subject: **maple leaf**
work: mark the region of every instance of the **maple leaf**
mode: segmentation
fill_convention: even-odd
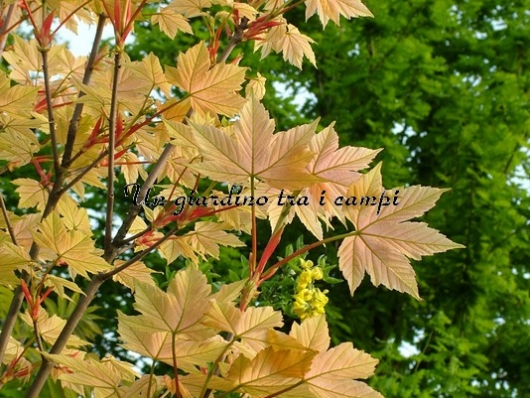
[[[42,58],[38,50],[38,44],[36,40],[25,40],[17,35],[13,35],[13,49],[9,51],[4,52],[3,56],[13,69],[10,74],[10,78],[22,84],[27,84],[26,89],[32,88],[35,92],[39,89],[36,87],[33,88],[28,86],[33,85],[32,73],[37,73],[42,72]],[[26,102],[25,107],[29,104]],[[31,101],[31,106],[34,104]]]
[[[229,303],[225,302],[219,302],[213,300],[209,309],[205,316],[203,324],[218,330],[232,333],[235,338],[240,338],[260,330],[268,330],[277,327],[283,326],[282,315],[271,307],[249,307],[243,312]]]
[[[133,381],[135,377],[139,376],[133,369],[133,365],[110,358],[106,358],[102,360],[96,360],[91,358],[83,359],[62,354],[57,355],[44,353],[43,354],[54,362],[65,366],[68,370],[59,374],[58,378],[64,381],[80,385],[93,387],[95,396],[109,397],[113,395],[122,381]]]
[[[165,76],[161,66],[160,61],[151,51],[148,56],[144,57],[140,63],[134,63],[131,65],[131,69],[137,72],[141,76],[149,80],[154,87],[159,87],[165,95],[166,97],[170,97],[171,91],[171,86],[167,80],[166,76]]]
[[[54,344],[65,326],[67,321],[55,315],[49,316],[43,307],[39,307],[37,322],[38,327],[38,331],[43,340],[52,345]],[[68,339],[67,346],[76,348],[82,346],[90,345],[90,343],[72,334]],[[30,314],[26,312],[20,316],[28,325],[33,326],[33,321]]]
[[[204,114],[208,113],[232,116],[239,111],[244,102],[243,98],[237,93],[242,87],[244,81],[246,68],[230,64],[221,63],[212,67],[208,50],[205,44],[201,42],[179,56],[176,68],[166,67],[166,74],[170,83],[174,84],[189,94],[189,105],[194,111]]]
[[[314,154],[308,149],[308,145],[315,132],[317,122],[296,127],[285,132],[274,134],[275,124],[262,104],[256,98],[251,97],[240,111],[240,119],[234,123],[232,136],[212,126],[196,124],[190,121],[191,128],[182,128],[182,124],[166,121],[166,126],[171,134],[184,145],[196,145],[204,159],[202,163],[191,163],[189,167],[200,172],[217,181],[227,181],[234,183],[247,184],[249,179],[256,178],[263,181],[272,186],[288,189],[302,188],[320,180],[303,170]]]
[[[306,6],[306,20],[316,13],[317,13],[324,27],[325,27],[330,19],[336,24],[340,25],[340,14],[348,19],[361,16],[366,17],[373,17],[373,15],[365,5],[359,0],[309,0],[305,2]]]
[[[5,160],[18,167],[22,166],[28,163],[32,160],[33,154],[39,151],[40,147],[37,137],[29,128],[43,128],[43,122],[39,115],[36,120],[9,116],[6,112],[0,115],[0,129],[5,132],[0,133],[0,159]]]
[[[75,283],[64,278],[55,276],[50,274],[48,274],[45,279],[44,286],[48,287],[52,287],[56,290],[54,290],[60,297],[73,302],[73,301],[65,292],[65,288],[80,294],[85,295],[84,291]]]
[[[130,318],[118,311],[118,318],[119,324],[118,331],[123,342],[122,346],[141,355],[173,365],[173,358],[177,361],[180,368],[194,370],[193,366],[207,366],[207,362],[212,362],[222,354],[228,344],[228,342],[220,336],[216,335],[203,340],[194,340],[178,338],[170,332],[159,332],[147,331],[137,328],[133,322],[130,322]]]
[[[300,196],[308,197],[309,206],[294,206],[291,211],[295,213],[306,227],[319,239],[323,238],[322,226],[319,220],[324,220],[330,228],[329,220],[335,216],[346,225],[343,213],[334,203],[335,198],[345,195],[347,189],[360,175],[357,171],[365,168],[382,149],[375,150],[359,147],[348,146],[339,148],[339,138],[337,132],[333,129],[334,122],[313,137],[309,149],[316,154],[305,168],[313,175],[323,180],[304,189],[300,192]],[[323,204],[320,197],[324,197]]]
[[[320,352],[324,352],[329,348],[330,340],[329,331],[325,315],[320,315],[305,320],[300,324],[295,322],[292,326],[289,335],[293,337],[304,346]]]
[[[159,13],[152,16],[151,20],[153,25],[158,23],[161,31],[168,35],[172,39],[174,39],[179,30],[180,31],[190,34],[194,34],[188,21],[178,10],[177,2],[174,2],[168,6],[161,9]]]
[[[134,292],[135,290],[135,284],[137,280],[145,284],[155,286],[155,282],[151,276],[151,274],[156,273],[161,273],[153,270],[149,268],[143,263],[140,261],[138,261],[121,271],[117,274],[113,276],[113,280],[118,282],[128,287]],[[116,260],[114,264],[117,268],[126,261],[120,260]]]
[[[203,14],[202,9],[211,7],[212,2],[209,0],[174,0],[167,6],[182,14],[188,18],[194,17]]]
[[[204,275],[198,270],[189,267],[184,270],[179,271],[169,283],[167,293],[158,288],[138,281],[135,285],[135,295],[136,301],[134,305],[135,309],[140,312],[142,316],[128,318],[129,323],[134,322],[134,326],[146,330],[168,332],[175,334],[193,332],[209,306],[208,297],[211,291]]]
[[[196,253],[198,253],[206,259],[206,255],[212,256],[214,258],[219,259],[219,245],[235,247],[242,247],[247,245],[233,235],[228,233],[224,230],[226,226],[222,223],[206,222],[197,222],[193,231],[185,235],[184,238]]]
[[[262,100],[266,92],[266,88],[265,84],[267,79],[258,72],[256,78],[251,78],[245,88],[245,93],[247,98],[249,98],[253,95],[257,100]]]
[[[311,43],[315,41],[300,32],[296,26],[289,24],[282,17],[276,21],[280,25],[273,26],[266,35],[262,35],[259,40],[255,41],[255,50],[261,48],[261,59],[265,58],[273,49],[276,53],[283,52],[283,59],[287,61],[302,70],[302,62],[304,55],[316,67],[315,55],[311,47]]]
[[[236,385],[239,391],[244,392],[256,398],[268,396],[272,395],[297,384],[308,371],[315,353],[311,351],[283,350],[276,350],[272,347],[268,347],[260,352],[251,360],[241,354],[232,365],[226,377],[226,380],[233,381],[234,389]]]
[[[294,25],[288,24],[282,44],[283,58],[293,65],[302,70],[302,61],[304,56],[316,67],[315,55],[310,44],[315,42],[308,36],[302,34]]]
[[[346,216],[354,223],[357,231],[355,235],[345,238],[339,249],[339,266],[348,282],[352,294],[361,282],[365,272],[369,274],[374,285],[382,284],[389,288],[408,293],[419,300],[419,295],[414,271],[407,256],[418,260],[424,255],[429,255],[455,248],[464,247],[453,242],[437,231],[423,223],[405,222],[409,219],[420,216],[432,207],[445,190],[429,187],[414,186],[406,188],[398,188],[392,191],[399,192],[399,201],[398,205],[374,206],[343,206]],[[380,164],[349,187],[346,196],[354,196],[358,198],[362,196],[375,197],[383,201]]]
[[[312,360],[311,368],[303,377],[303,381],[290,391],[286,391],[285,396],[300,398],[305,397],[346,398],[359,397],[382,398],[382,396],[364,383],[352,379],[363,379],[372,375],[378,361],[362,351],[354,349],[352,343],[343,343],[329,350],[330,338],[325,315],[304,320],[301,324],[294,323],[291,329],[290,335],[303,345],[319,352]]]
[[[181,236],[175,236],[170,238],[158,247],[158,251],[167,262],[169,264],[181,255],[186,258],[191,260],[194,264],[198,264],[199,260],[192,247],[190,247],[188,240]]]
[[[102,252],[94,247],[94,242],[89,235],[76,230],[68,231],[58,213],[54,212],[39,224],[39,231],[33,233],[35,241],[43,248],[47,249],[55,254],[52,259],[57,263],[66,263],[69,267],[71,273],[77,273],[86,278],[89,279],[87,272],[94,273],[107,271],[112,267],[98,255]]]
[[[0,267],[0,285],[8,286],[15,286],[20,284],[20,279],[15,275],[14,271],[21,270],[29,270],[28,266],[33,263],[30,256],[25,249],[10,242],[9,242],[7,237],[0,236],[0,257],[2,260]]]
[[[13,180],[12,183],[19,186],[14,190],[19,194],[20,198],[18,206],[21,208],[27,208],[36,207],[38,211],[43,212],[48,199],[49,193],[38,181],[31,179],[23,178]]]

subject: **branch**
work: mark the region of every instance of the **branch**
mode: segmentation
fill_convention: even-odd
[[[337,240],[343,239],[352,236],[357,235],[359,231],[354,231],[330,237],[313,243],[309,245],[305,246],[289,255],[278,262],[272,266],[261,276],[260,283],[272,277],[279,268],[291,260],[304,253],[315,248]]]
[[[5,220],[8,232],[14,245],[18,245],[16,237],[7,213],[7,209],[4,201],[3,194],[0,194],[0,206],[3,216]]]
[[[44,48],[46,49],[41,49],[42,59],[43,64],[42,65],[44,75],[45,93],[46,100],[51,141],[52,148],[54,169],[56,178],[59,182],[61,173],[59,159],[57,139],[56,134],[52,100],[52,96],[50,82],[48,59],[48,48]]]
[[[238,44],[242,41],[244,31],[247,27],[248,23],[248,20],[245,16],[241,21],[241,22],[237,27],[229,42],[229,43],[223,52],[218,59],[217,63],[221,63],[226,61],[232,51],[236,46]]]
[[[148,190],[153,186],[161,171],[169,159],[175,147],[173,144],[167,144],[163,152],[142,186],[138,194],[137,201],[138,205],[131,205],[130,211],[128,212],[126,217],[119,229],[112,243],[113,243],[114,250],[117,250],[117,245],[122,243],[127,233],[135,218],[139,213],[142,207],[142,204],[145,200]]]
[[[108,173],[107,196],[107,206],[105,230],[104,249],[106,253],[110,253],[112,246],[112,225],[114,202],[114,159],[116,140],[116,125],[118,114],[118,101],[117,97],[118,89],[118,82],[121,65],[121,51],[116,49],[115,58],[113,80],[110,109],[109,130],[108,153]]]
[[[0,29],[0,61],[2,60],[3,52],[4,51],[7,40],[8,25],[10,24],[11,20],[12,17],[18,5],[18,2],[14,2],[16,3],[10,5],[3,21],[2,20],[2,25]]]
[[[75,106],[73,115],[69,125],[66,144],[63,156],[62,165],[63,167],[67,167],[71,159],[79,122],[83,110],[84,104],[79,102]],[[88,84],[92,75],[93,70],[102,36],[106,18],[106,14],[101,14],[99,17],[94,40],[90,55],[86,66],[83,81],[84,86]],[[79,92],[78,99],[86,94],[82,91]]]

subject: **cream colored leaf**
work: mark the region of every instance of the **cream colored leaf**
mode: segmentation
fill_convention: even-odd
[[[309,175],[304,169],[314,154],[308,150],[308,144],[314,134],[317,122],[296,127],[285,132],[281,132],[274,135],[274,122],[269,116],[263,105],[252,96],[240,112],[241,118],[234,123],[233,138],[223,131],[208,125],[198,125],[191,122],[194,143],[199,148],[204,159],[203,163],[196,164],[190,164],[190,167],[218,181],[229,181],[233,183],[246,183],[249,178],[257,178],[272,186],[288,189],[302,188],[320,180],[316,177]],[[181,132],[174,130],[177,135]]]
[[[67,264],[70,268],[70,272],[78,273],[89,280],[88,272],[93,273],[104,272],[111,268],[109,264],[98,255],[102,252],[94,247],[94,242],[89,236],[82,232],[76,231],[67,231],[63,222],[57,213],[58,212],[54,212],[39,224],[39,231],[34,233],[34,238],[37,243],[56,254],[54,261],[60,264]]]
[[[132,67],[135,71],[143,77],[147,78],[151,82],[154,87],[159,87],[166,96],[166,97],[170,97],[171,93],[171,86],[167,80],[162,69],[159,59],[151,52],[148,56],[143,58],[139,64],[133,64]],[[153,18],[157,17],[155,15]]]
[[[345,196],[358,199],[356,205],[342,207],[348,217],[355,225],[358,231],[356,235],[346,238],[339,248],[339,266],[349,284],[351,293],[359,286],[365,272],[369,274],[374,285],[382,284],[389,288],[408,293],[419,300],[419,295],[414,271],[407,257],[419,259],[424,255],[429,255],[462,246],[451,241],[437,231],[428,227],[425,223],[413,223],[404,221],[421,215],[432,207],[445,190],[427,187],[414,186],[409,188],[400,188],[386,192],[381,186],[380,164],[351,185]],[[361,199],[366,198],[363,205]]]
[[[282,350],[276,351],[273,347],[269,347],[259,352],[251,361],[241,354],[232,365],[226,379],[234,382],[234,388],[238,387],[238,391],[244,392],[254,397],[263,397],[273,395],[283,390],[296,385],[308,371],[315,353],[310,351]]]
[[[118,310],[118,333],[123,342],[121,346],[126,349],[156,360],[158,359],[163,346],[166,341],[171,341],[171,333],[166,331],[151,331],[138,328],[137,325],[143,323],[144,319],[144,315],[134,316],[127,316]]]
[[[20,279],[15,275],[14,271],[29,271],[29,267],[33,262],[27,251],[23,248],[7,241],[2,241],[0,244],[0,258],[2,259],[0,267],[0,285],[11,287],[20,284]],[[5,240],[7,240],[6,236]]]
[[[173,9],[177,12],[182,14],[186,17],[189,18],[201,15],[203,13],[202,8],[208,8],[212,5],[210,0],[174,0],[167,6],[172,9]]]
[[[345,238],[339,249],[339,266],[345,278],[348,282],[352,296],[354,291],[360,284],[366,271],[370,276],[372,283],[376,286],[382,284],[388,288],[411,294],[415,298],[419,299],[419,294],[414,271],[410,263],[405,256],[388,250],[388,248],[380,244],[369,246],[358,236]]]
[[[14,190],[19,194],[20,198],[18,206],[21,208],[27,208],[36,207],[38,211],[43,212],[48,199],[49,193],[38,181],[31,179],[23,178],[13,180],[12,183],[19,186]]]
[[[352,380],[343,380],[321,379],[319,380],[315,380],[308,384],[308,390],[318,398],[385,398],[381,394],[373,389],[363,382]],[[300,398],[300,396],[296,395],[296,390],[291,393],[295,393],[294,397]]]
[[[195,225],[195,230],[189,233],[184,236],[195,252],[206,258],[207,255],[217,259],[219,256],[219,246],[241,247],[246,246],[243,242],[238,239],[235,235],[227,233],[223,224],[211,222],[197,222]]]
[[[342,379],[364,379],[373,375],[378,360],[374,358],[362,351],[354,349],[351,342],[346,342],[332,348],[327,351],[319,353],[314,359],[310,371],[305,375],[304,379],[309,382],[323,378]]]
[[[211,291],[204,275],[198,270],[189,267],[184,270],[178,272],[174,278],[170,281],[167,292],[162,291],[158,287],[136,282],[136,302],[134,306],[136,310],[143,314],[145,321],[145,326],[155,331],[167,331],[175,334],[189,332],[193,329],[202,318],[209,306],[208,297]]]
[[[0,113],[0,124],[1,128],[4,132],[0,133],[0,159],[10,162],[10,167],[14,166],[19,167],[31,162],[34,153],[40,151],[40,146],[36,136],[31,129],[42,127],[42,123],[40,120],[36,121],[32,119],[23,119],[19,117],[12,117],[5,113]]]
[[[18,245],[25,248],[29,252],[30,249],[33,242],[33,236],[31,232],[37,228],[38,222],[40,222],[41,214],[37,213],[23,215],[21,219],[16,221],[12,221],[13,231],[15,235]]]
[[[341,15],[349,19],[353,17],[373,17],[373,15],[365,5],[359,0],[308,0],[306,3],[306,20],[317,12],[324,27],[325,27],[330,19],[336,24],[339,25]]]
[[[126,364],[129,368],[122,366],[118,366],[114,363],[106,359],[100,361],[89,358],[84,360],[65,355],[44,354],[54,362],[65,366],[69,371],[60,374],[58,379],[80,385],[94,387],[96,395],[105,394],[101,396],[111,396],[116,390],[123,380],[132,380],[135,374],[131,364]]]
[[[267,79],[258,72],[256,78],[251,78],[245,88],[245,93],[247,98],[249,98],[253,95],[257,100],[262,100],[265,94],[266,90],[265,85]]]
[[[334,128],[334,123],[333,123],[314,136],[310,143],[310,148],[315,154],[314,158],[310,161],[307,167],[312,173],[326,179],[332,183],[344,186],[348,186],[355,180],[357,175],[356,171],[366,168],[374,158],[382,149],[375,150],[359,147],[348,146],[339,148],[339,138],[337,133]]]
[[[45,310],[40,306],[37,320],[38,330],[40,335],[45,342],[53,346],[66,324],[66,320],[61,318],[56,315],[49,316]],[[66,345],[69,347],[78,348],[78,347],[90,345],[90,342],[85,341],[73,334],[68,339]],[[29,325],[33,327],[33,322],[29,313],[25,312],[20,317]]]
[[[62,217],[62,220],[66,228],[71,231],[78,231],[88,235],[92,235],[92,228],[89,219],[87,210],[83,208],[68,195],[63,195],[57,207],[57,209]]]
[[[235,301],[239,296],[246,283],[248,282],[248,279],[244,279],[239,281],[238,281],[227,284],[223,284],[220,288],[219,291],[211,295],[211,299],[215,299],[218,302],[226,302],[226,303]]]
[[[193,249],[190,245],[188,239],[181,236],[176,236],[171,238],[170,238],[159,246],[158,250],[164,259],[165,258],[168,264],[172,263],[176,259],[181,255],[186,258],[191,260],[194,264],[198,264],[198,258]]]
[[[246,68],[230,64],[220,63],[212,67],[208,50],[205,44],[201,42],[183,54],[179,55],[177,68],[168,67],[166,71],[169,82],[176,85],[190,95],[190,105],[194,111],[204,114],[208,113],[232,116],[237,113],[244,103],[243,99],[238,93],[244,80]]]
[[[152,375],[146,374],[129,386],[121,386],[119,389],[119,396],[122,398],[141,398],[148,397],[150,392],[159,391],[163,386],[162,377],[152,377]],[[189,398],[184,395],[181,390],[181,394],[183,398]]]
[[[289,335],[293,337],[304,346],[311,349],[321,352],[325,351],[329,348],[330,340],[329,331],[325,315],[318,316],[306,319],[300,324],[294,322]]]
[[[250,333],[260,330],[267,330],[276,327],[280,327],[283,325],[281,313],[277,312],[271,307],[249,307],[243,312],[236,308],[231,303],[212,301],[211,305],[203,321],[204,324],[215,329],[230,332],[237,338],[241,338]]]
[[[65,288],[80,294],[85,295],[84,291],[75,283],[64,278],[48,274],[45,280],[44,286],[49,287],[53,287],[55,292],[62,298],[72,301],[72,300],[65,292]]]
[[[178,32],[181,31],[189,34],[193,34],[192,28],[188,21],[183,15],[178,12],[176,7],[169,6],[160,10],[158,14],[153,15],[151,19],[153,25],[158,23],[162,32],[163,32],[172,39],[174,39]]]
[[[148,268],[142,261],[138,261],[133,264],[129,266],[117,274],[113,276],[113,280],[118,282],[128,287],[134,292],[135,290],[135,284],[137,280],[145,284],[155,286],[155,282],[150,274],[156,273],[160,273]],[[113,265],[117,267],[123,264],[126,261],[120,260],[116,260]]]
[[[38,44],[36,40],[26,40],[17,35],[13,35],[13,45],[12,50],[3,52],[3,56],[13,69],[10,74],[10,78],[22,84],[27,84],[32,82],[31,74],[42,72],[42,58],[38,50]]]
[[[316,67],[315,55],[310,44],[315,42],[308,36],[302,34],[294,25],[288,24],[287,30],[283,39],[282,45],[283,59],[302,70],[302,61],[304,56]]]

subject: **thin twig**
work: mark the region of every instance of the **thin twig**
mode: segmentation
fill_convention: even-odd
[[[62,194],[61,195],[67,191],[71,188],[77,183],[93,168],[102,160],[107,156],[108,152],[109,151],[105,150],[95,159],[94,159],[92,163],[88,166],[84,168],[84,169],[62,188],[60,189],[59,194]]]
[[[112,231],[114,202],[114,184],[115,180],[114,169],[114,160],[116,137],[116,128],[118,113],[118,86],[121,64],[121,51],[116,49],[115,58],[113,80],[111,98],[109,128],[108,155],[108,167],[107,206],[105,231],[104,248],[106,254],[111,250],[112,244]]]
[[[0,333],[0,363],[2,363],[7,347],[8,342],[17,319],[21,307],[24,300],[24,294],[20,284],[14,292],[13,298],[10,305],[9,309],[3,324],[2,329]],[[27,272],[23,272],[22,280],[27,284],[29,283],[30,277]]]
[[[217,63],[221,63],[226,61],[233,50],[242,40],[244,31],[247,27],[249,20],[245,17],[243,17],[240,24],[238,25],[227,46],[223,52],[218,58]]]
[[[130,209],[125,219],[119,229],[113,241],[113,246],[118,242],[122,243],[130,227],[142,208],[142,204],[145,200],[148,191],[154,184],[160,173],[172,154],[175,146],[171,144],[167,144],[157,162],[154,166],[140,190],[138,194],[137,205],[132,204]]]
[[[18,245],[16,237],[11,223],[9,217],[7,213],[7,209],[4,201],[3,194],[0,193],[0,205],[3,216],[5,220],[8,232],[14,245]]]
[[[7,12],[0,29],[0,61],[2,60],[3,54],[7,41],[8,26],[15,11],[18,6],[18,2],[14,2],[16,3],[10,5]]]
[[[180,390],[179,386],[178,369],[176,357],[176,333],[172,333],[172,351],[173,355],[172,356],[173,368],[175,380],[175,386],[176,396],[177,398],[181,398]]]
[[[53,31],[51,34],[52,37],[56,36],[55,35],[64,24],[71,18],[81,9],[87,5],[91,2],[91,0],[87,0],[82,4],[80,5],[75,9],[62,21],[59,24]]]
[[[52,95],[50,83],[49,67],[48,62],[48,48],[46,48],[41,50],[42,58],[42,66],[44,75],[45,93],[48,115],[48,119],[52,149],[54,169],[55,173],[57,179],[60,180],[61,171],[60,168],[57,139],[56,135],[52,99]]]
[[[62,165],[63,167],[67,167],[70,163],[71,158],[77,132],[79,120],[83,110],[84,104],[85,103],[79,102],[75,106],[72,118],[71,118],[68,130],[67,139],[63,156]],[[106,14],[101,14],[99,17],[94,40],[87,64],[85,70],[83,78],[83,84],[86,85],[89,83],[94,69],[94,65],[97,57],[99,46],[101,41],[106,18]],[[79,91],[78,99],[85,95],[84,91]]]
[[[42,342],[42,341],[39,330],[38,324],[38,320],[36,319],[32,319],[33,323],[34,330],[34,334],[35,336],[38,349],[40,352],[44,352],[44,348]]]

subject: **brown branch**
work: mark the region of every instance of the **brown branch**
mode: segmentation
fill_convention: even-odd
[[[52,149],[54,169],[56,178],[59,182],[61,174],[59,159],[57,138],[56,136],[54,114],[53,112],[52,95],[50,83],[49,67],[48,62],[48,52],[49,48],[44,48],[46,49],[41,49],[42,59],[43,64],[42,65],[44,75],[45,93],[46,103],[47,105],[48,119]]]
[[[173,368],[175,380],[175,386],[176,396],[177,398],[181,398],[181,395],[179,385],[178,369],[177,365],[176,354],[176,333],[172,333],[172,351],[173,355],[172,356]]]
[[[4,322],[2,328],[0,335],[0,363],[2,363],[7,347],[8,342],[17,319],[21,307],[24,300],[24,294],[20,284],[16,289],[13,296],[9,309]],[[24,271],[22,279],[27,284],[29,283],[30,277],[28,273]]]
[[[154,184],[160,173],[165,166],[173,152],[175,146],[171,144],[167,144],[157,162],[154,166],[140,190],[138,194],[137,201],[138,205],[133,204],[130,209],[125,219],[119,229],[113,241],[114,250],[117,250],[117,246],[122,243],[128,231],[134,220],[139,213],[142,207],[142,204],[145,200],[148,191]]]
[[[0,29],[0,61],[2,60],[3,52],[5,48],[7,41],[8,25],[10,24],[11,20],[12,17],[18,5],[18,2],[14,2],[16,3],[10,5],[7,12]]]
[[[226,61],[233,50],[242,40],[244,31],[247,27],[248,23],[248,19],[245,17],[243,17],[240,24],[238,25],[227,46],[223,52],[218,58],[217,63],[221,63]]]
[[[63,167],[67,167],[70,163],[80,118],[83,110],[84,104],[80,102],[78,102],[75,107],[69,126],[67,135],[67,139],[63,156],[62,165]],[[101,14],[99,17],[94,40],[87,64],[83,78],[83,84],[87,85],[90,81],[94,68],[94,66],[101,41],[106,18],[106,14]],[[79,92],[78,99],[86,94],[82,91]]]
[[[0,206],[3,216],[5,220],[8,232],[14,245],[18,245],[16,237],[11,223],[9,219],[9,217],[7,213],[7,209],[4,201],[3,194],[0,193]]]
[[[107,206],[105,230],[104,247],[105,253],[109,253],[112,248],[112,227],[114,204],[114,186],[115,182],[114,167],[114,159],[116,140],[116,128],[118,113],[118,86],[121,64],[121,51],[116,49],[114,64],[114,70],[111,97],[109,128],[108,155],[108,172],[107,195]]]

